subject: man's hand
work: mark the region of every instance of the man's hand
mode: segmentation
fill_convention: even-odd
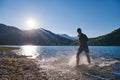
[[[79,33],[78,36],[79,37],[80,37]]]

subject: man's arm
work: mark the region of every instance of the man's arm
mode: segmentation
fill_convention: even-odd
[[[80,37],[79,33],[78,36],[79,40],[78,38],[78,44],[81,45]]]
[[[85,34],[84,36],[86,41],[88,41],[88,38]]]

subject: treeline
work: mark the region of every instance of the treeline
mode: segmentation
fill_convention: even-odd
[[[120,46],[120,28],[117,29],[112,32],[105,35],[94,38],[89,39],[88,44],[91,45],[104,46]]]

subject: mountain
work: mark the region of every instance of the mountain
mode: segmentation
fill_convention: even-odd
[[[27,44],[40,45],[70,45],[73,41],[69,39],[65,38],[53,33],[53,32],[43,29],[43,28],[31,30],[25,30],[23,31],[15,27],[9,26],[2,24],[0,24],[0,45],[23,45]]]
[[[70,39],[74,41],[77,40],[77,37],[72,37],[66,34],[57,34],[65,38]]]
[[[43,28],[31,30],[24,30],[24,31],[12,26],[8,26],[3,24],[0,24],[0,45],[24,45],[28,44],[39,45],[78,45],[77,38],[75,37],[71,37],[65,34],[56,34],[48,30],[43,29]],[[89,38],[88,44],[90,45],[109,46],[120,46],[120,28],[119,28],[115,30],[110,33],[109,33],[105,35],[100,36],[95,38]]]
[[[120,28],[119,28],[115,30],[110,33],[106,34],[107,35],[100,36],[95,38],[89,39],[88,44],[90,45],[94,45],[105,46],[103,45],[108,46],[120,46]]]
[[[93,46],[91,45],[96,46],[120,46],[120,28],[119,28],[115,30],[110,33],[108,33],[108,34],[97,37],[93,38],[89,38],[88,42],[88,46],[89,45]],[[73,42],[72,45],[78,45],[78,41],[77,40]]]
[[[19,44],[21,42],[21,38],[22,34],[21,36],[22,31],[17,28],[16,28],[12,26],[7,26],[3,24],[0,24],[0,43],[1,45],[8,44],[16,44],[14,43]]]

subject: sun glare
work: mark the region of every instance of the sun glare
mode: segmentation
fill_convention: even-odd
[[[35,29],[38,25],[37,20],[33,19],[34,18],[30,18],[26,20],[25,23],[26,27],[25,25],[26,29],[30,30],[28,29]]]
[[[22,54],[27,56],[31,56],[31,58],[36,58],[38,55],[37,51],[37,47],[36,46],[26,45],[27,46],[23,46],[21,47],[22,51]]]

